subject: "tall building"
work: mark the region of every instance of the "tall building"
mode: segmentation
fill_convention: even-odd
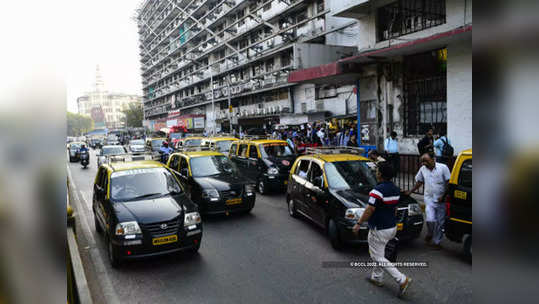
[[[336,85],[337,91],[345,87],[355,87],[353,111],[357,114],[356,121],[361,132],[361,143],[383,149],[383,142],[393,130],[398,134],[400,153],[418,153],[416,144],[430,126],[434,127],[436,133],[446,132],[457,153],[472,146],[472,0],[370,0],[342,0],[347,5],[332,12],[334,16],[357,20],[359,28],[358,54],[329,64],[293,71],[288,78],[291,83],[300,83],[299,88],[317,90]],[[342,103],[332,101],[333,107],[337,107]]]
[[[125,109],[131,104],[141,104],[141,96],[116,93],[111,93],[105,90],[104,83],[98,65],[96,68],[96,80],[93,90],[78,98],[77,99],[78,110],[79,114],[83,114],[92,117],[96,129],[101,129],[105,128],[112,129],[122,128],[126,125],[123,120],[125,116],[121,111]]]
[[[140,37],[140,49],[145,125],[154,131],[175,125],[184,125],[193,131],[209,130],[224,131],[229,130],[230,126],[245,128],[261,128],[280,123],[296,124],[341,113],[332,113],[330,107],[325,108],[314,105],[314,95],[308,106],[295,100],[297,95],[302,101],[306,92],[296,92],[294,88],[296,84],[288,82],[289,73],[294,70],[308,68],[354,55],[357,51],[357,21],[331,16],[332,8],[341,6],[342,0],[158,0],[143,2],[137,12],[137,19]]]

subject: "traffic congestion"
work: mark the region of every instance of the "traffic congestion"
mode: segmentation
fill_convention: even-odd
[[[243,220],[254,221],[262,219],[266,213],[257,213],[257,206],[267,207],[268,201],[276,203],[280,209],[279,219],[283,221],[301,221],[304,228],[323,236],[324,242],[316,241],[316,246],[324,245],[353,259],[353,252],[362,251],[363,260],[368,261],[369,226],[366,221],[355,227],[369,207],[369,201],[380,182],[379,165],[360,148],[336,146],[307,147],[299,153],[287,141],[260,136],[244,136],[240,139],[232,135],[208,136],[190,134],[175,139],[160,134],[138,138],[72,139],[68,144],[69,162],[78,162],[85,149],[92,148],[90,164],[95,166],[96,171],[88,186],[88,197],[91,202],[91,219],[96,237],[100,239],[111,270],[136,267],[136,261],[170,261],[170,257],[180,255],[182,260],[189,261],[213,238],[203,226],[210,225],[217,219],[224,227],[227,218],[236,225]],[[420,249],[420,242],[413,242],[424,233],[424,207],[413,197],[403,190],[394,202],[396,232],[395,236],[399,243],[399,254],[412,245],[412,251]],[[468,215],[462,208],[462,199],[471,199],[471,195],[459,190],[447,200],[452,200],[452,214],[448,216],[447,239],[459,243],[464,240],[465,253],[471,255],[471,220],[471,209]],[[471,177],[471,151],[463,153],[465,170],[464,179]],[[466,255],[456,248],[461,265],[466,268]],[[452,177],[453,188],[464,189],[457,182],[463,178]],[[288,237],[286,231],[274,236],[276,240]],[[401,288],[395,293],[400,297],[405,297],[406,289]],[[300,246],[314,246],[303,239]],[[256,219],[244,217],[255,212]],[[218,242],[226,242],[226,234]],[[456,243],[450,247],[463,246]]]

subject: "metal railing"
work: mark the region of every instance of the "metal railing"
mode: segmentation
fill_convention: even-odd
[[[420,167],[422,166],[420,162],[420,155],[406,154],[399,154],[397,166],[397,172],[393,182],[403,191],[411,190],[415,184],[415,177]],[[450,171],[451,171],[456,158],[457,157],[453,157],[448,161],[447,165]],[[422,186],[414,193],[423,195],[424,191],[424,187]],[[391,157],[386,156],[386,160],[391,162],[392,161]]]

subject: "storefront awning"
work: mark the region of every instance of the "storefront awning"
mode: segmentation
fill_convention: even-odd
[[[353,84],[359,76],[361,72],[361,66],[378,62],[382,62],[397,56],[405,56],[447,46],[450,43],[458,40],[471,39],[472,31],[472,25],[468,25],[445,32],[439,33],[426,37],[393,45],[389,47],[363,52],[356,56],[345,58],[335,62],[306,69],[294,71],[289,74],[288,81],[292,83],[338,84]]]

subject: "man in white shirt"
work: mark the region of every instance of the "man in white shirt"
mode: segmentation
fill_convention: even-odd
[[[404,194],[409,195],[421,187],[421,185],[425,185],[424,192],[424,196],[426,219],[428,231],[425,241],[435,249],[440,249],[440,243],[443,236],[443,227],[446,213],[444,200],[447,190],[448,182],[450,178],[450,172],[447,166],[441,163],[436,163],[435,159],[426,153],[421,156],[422,167],[419,170],[415,178],[416,182],[415,186]]]

